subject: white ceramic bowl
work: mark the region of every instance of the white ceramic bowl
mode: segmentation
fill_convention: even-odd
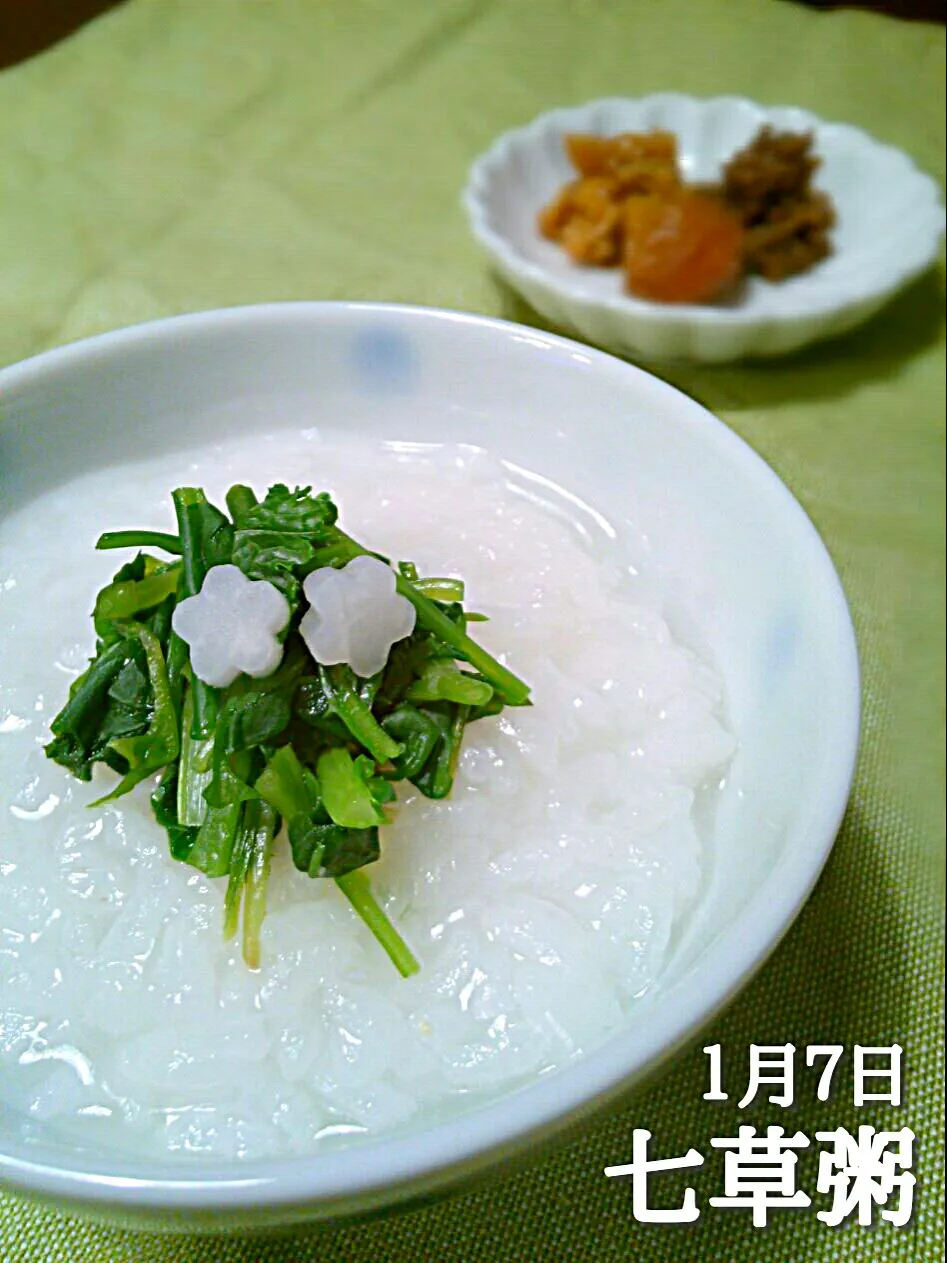
[[[734,994],[773,949],[806,899],[832,844],[847,799],[857,743],[859,696],[855,643],[844,596],[823,543],[791,494],[755,453],[701,406],[658,379],[618,359],[563,339],[495,320],[445,311],[331,303],[268,306],[197,314],[108,334],[45,354],[0,373],[2,503],[14,509],[58,482],[94,465],[248,433],[317,414],[323,427],[348,427],[382,439],[470,442],[556,481],[618,523],[630,522],[649,541],[652,574],[666,595],[666,613],[678,635],[699,644],[722,672],[739,747],[720,803],[706,888],[665,972],[628,1027],[568,1069],[446,1122],[420,1120],[403,1132],[321,1155],[243,1162],[127,1160],[81,1152],[50,1129],[28,1145],[16,1116],[0,1111],[0,1178],[16,1189],[127,1223],[192,1229],[277,1224],[362,1211],[418,1196],[534,1145],[641,1080],[691,1036]]]
[[[826,123],[806,111],[791,107],[764,107],[736,96],[701,100],[669,92],[636,100],[613,98],[545,113],[526,126],[503,134],[472,166],[463,199],[472,230],[503,277],[539,312],[560,327],[623,355],[651,358],[677,358],[711,362],[783,354],[844,331],[867,319],[934,260],[945,225],[938,186],[902,152],[845,123]],[[814,132],[814,150],[823,162],[814,183],[831,196],[837,211],[833,255],[806,273],[777,284],[753,277],[731,305],[680,305],[649,302],[625,294],[621,270],[575,265],[559,246],[542,238],[536,230],[536,214],[574,174],[563,150],[563,135],[574,131],[610,136],[625,131],[669,130],[677,136],[681,166],[688,182],[718,179],[723,164],[766,123],[781,130]]]

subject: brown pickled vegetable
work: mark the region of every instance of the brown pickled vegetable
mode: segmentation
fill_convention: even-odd
[[[748,271],[756,272],[770,280],[778,281],[806,270],[832,252],[828,233],[835,221],[834,207],[826,195],[811,189],[811,179],[820,162],[811,153],[812,134],[778,133],[764,126],[749,145],[735,155],[725,166],[722,188],[725,199],[740,215],[746,229],[746,263]]]

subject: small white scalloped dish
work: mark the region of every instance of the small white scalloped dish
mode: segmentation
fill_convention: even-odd
[[[926,270],[935,257],[945,225],[939,187],[899,149],[879,143],[855,126],[826,122],[796,107],[765,107],[735,96],[701,100],[668,92],[639,99],[610,98],[548,112],[522,128],[502,134],[471,168],[463,199],[473,233],[504,278],[542,315],[559,327],[622,355],[713,362],[781,355],[852,328],[878,311],[895,293]],[[716,180],[724,163],[767,123],[778,130],[814,133],[814,151],[822,161],[813,183],[832,198],[838,219],[832,232],[833,254],[806,273],[775,284],[753,276],[732,303],[714,305],[660,304],[625,294],[621,269],[576,265],[558,245],[542,238],[536,228],[537,213],[575,173],[564,152],[563,137],[572,131],[608,136],[630,131],[669,130],[677,137],[680,166],[687,182]]]

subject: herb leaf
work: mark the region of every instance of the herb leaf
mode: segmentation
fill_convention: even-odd
[[[387,822],[383,811],[376,801],[367,782],[360,774],[347,749],[332,746],[319,757],[317,769],[319,784],[325,808],[334,823],[352,829],[370,828]]]
[[[323,543],[337,519],[337,509],[327,492],[312,496],[310,487],[296,487],[292,492],[285,484],[275,484],[268,491],[262,502],[249,503],[244,496],[248,488],[234,487],[228,495],[228,505],[233,506],[233,498],[243,496],[244,511],[238,510],[235,519],[238,531],[275,531],[283,534],[298,533]]]
[[[114,790],[91,805],[97,806],[120,797],[154,772],[178,758],[179,749],[179,733],[176,713],[171,697],[163,652],[157,638],[142,624],[129,625],[129,635],[137,635],[144,650],[153,701],[151,721],[146,731],[137,735],[112,737],[110,747],[128,764],[128,770]]]

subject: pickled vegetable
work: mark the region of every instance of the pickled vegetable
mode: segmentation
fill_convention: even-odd
[[[810,134],[777,133],[766,127],[724,167],[722,184],[686,185],[678,168],[676,137],[668,132],[624,133],[611,137],[582,134],[566,135],[563,146],[577,174],[536,217],[541,236],[558,243],[576,264],[623,268],[627,291],[643,299],[670,303],[710,303],[726,295],[744,275],[754,272],[774,282],[808,269],[831,252],[829,232],[836,219],[830,198],[810,186],[818,165]]]
[[[641,298],[670,303],[700,303],[712,301],[737,280],[742,268],[744,234],[740,219],[716,196],[682,189],[673,197],[646,196],[627,199],[623,209],[623,266],[628,291]]]

